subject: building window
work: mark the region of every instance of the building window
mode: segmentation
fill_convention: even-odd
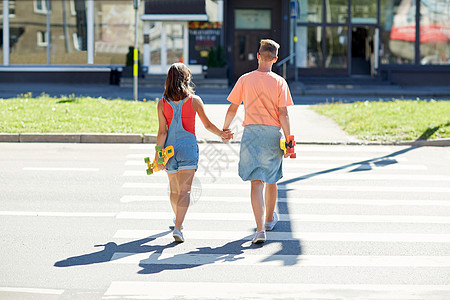
[[[47,47],[48,43],[47,34],[47,32],[41,31],[37,31],[37,46],[42,47]]]
[[[48,0],[34,0],[34,12],[38,14],[47,14],[47,1],[50,1]]]
[[[329,23],[346,23],[348,19],[348,0],[329,0],[327,1],[326,2],[326,22]]]
[[[304,23],[308,22],[309,23],[320,23],[322,22],[322,18],[323,6],[322,0],[307,0],[305,1],[300,1],[299,5],[300,7],[300,11],[299,20],[297,21]]]
[[[382,64],[413,64],[415,60],[416,12],[416,0],[381,0],[381,18],[380,23],[382,31],[381,34],[381,45],[380,56]]]
[[[351,13],[351,22],[355,24],[377,24],[377,1],[369,0],[352,0]]]
[[[422,1],[420,8],[420,63],[426,65],[446,65],[450,64],[450,0],[436,0],[432,1]]]
[[[235,9],[235,29],[249,29],[270,30],[271,28],[271,9]]]
[[[11,18],[15,17],[15,9],[16,7],[15,0],[9,0],[9,17]],[[3,3],[0,2],[0,19],[3,19]]]
[[[296,50],[297,52],[297,67],[304,68],[320,68],[323,66],[322,35],[322,27],[318,26],[317,28],[316,26],[310,27],[302,26],[297,28],[297,33],[299,38]]]

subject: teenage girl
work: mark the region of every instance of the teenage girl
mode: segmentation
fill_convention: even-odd
[[[171,145],[174,147],[174,156],[170,158],[166,165],[157,165],[161,170],[166,169],[168,175],[170,188],[170,200],[172,208],[175,214],[173,236],[176,242],[184,242],[184,238],[181,231],[183,222],[190,202],[190,192],[194,174],[198,167],[199,151],[195,134],[195,118],[197,113],[206,129],[226,140],[230,140],[233,135],[229,130],[220,130],[209,120],[205,113],[202,99],[194,94],[193,85],[191,81],[191,73],[187,66],[182,63],[175,63],[170,66],[165,84],[165,88],[164,97],[158,103],[158,112],[159,128],[157,138],[157,144],[164,148]]]

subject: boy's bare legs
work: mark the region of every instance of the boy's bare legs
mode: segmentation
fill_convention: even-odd
[[[255,181],[251,181],[251,202],[254,215],[257,226],[257,231],[263,231],[264,229],[264,201],[263,194],[264,186],[264,182],[259,180],[253,180]]]
[[[169,174],[169,179],[171,190],[170,197],[172,208],[176,216],[175,229],[181,230],[181,227],[188,209],[190,201],[190,195],[191,187],[195,171],[194,169],[190,170],[182,170],[177,173],[173,174]],[[174,187],[174,190],[171,188]]]
[[[273,220],[273,215],[275,208],[277,197],[277,192],[278,194],[277,188],[277,184],[275,183],[266,183],[265,192],[265,198],[266,214],[265,218],[266,222],[272,222]]]

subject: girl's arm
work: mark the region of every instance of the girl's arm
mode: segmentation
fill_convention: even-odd
[[[161,99],[158,103],[157,107],[159,127],[157,136],[156,145],[160,145],[163,149],[167,136],[167,122],[164,115],[163,110],[163,100]],[[159,170],[164,170],[166,166],[162,165],[158,165]],[[157,157],[157,153],[155,153],[155,160]]]
[[[204,110],[204,105],[200,97],[196,96],[193,96],[193,103],[192,101],[194,111],[196,111],[205,128],[209,131],[217,135],[222,138],[227,140],[231,139],[233,134],[228,131],[223,131],[216,127],[208,118]]]

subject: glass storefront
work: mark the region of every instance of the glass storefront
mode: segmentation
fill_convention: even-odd
[[[31,65],[35,64],[70,65],[87,65],[88,31],[87,1],[65,0],[26,0],[10,1],[10,57],[9,61],[11,65]],[[100,1],[93,1],[94,13],[94,64],[125,64],[129,47],[134,45],[134,11],[132,3],[126,0],[104,0]],[[139,29],[140,46],[142,46],[142,25]]]
[[[135,23],[134,9],[131,1],[121,0],[111,0],[103,1],[95,1],[95,45],[95,51],[94,64],[125,64],[127,54],[130,50],[130,47],[134,47]],[[138,22],[138,48],[142,50],[142,22]]]
[[[420,63],[423,65],[446,65],[450,64],[450,0],[430,0],[426,1],[422,1],[420,8]]]
[[[318,68],[323,65],[322,46],[322,27],[318,26],[310,27],[302,26],[297,29],[298,36],[303,36],[308,38],[303,40],[299,40],[297,47],[297,67],[304,68]]]
[[[347,68],[348,38],[347,40],[348,32],[347,27],[343,26],[335,26],[331,27],[326,27],[326,55],[324,63],[325,68],[333,68],[338,69]]]
[[[300,13],[296,23],[296,34],[298,38],[296,45],[297,67],[307,69],[316,70],[320,73],[328,73],[327,69],[347,69],[349,74],[374,74],[374,70],[379,64],[390,65],[448,65],[450,58],[450,0],[306,0],[299,2]],[[420,22],[418,25],[416,16],[417,10],[416,3],[420,3]],[[416,28],[420,28],[420,43],[416,42]]]
[[[414,0],[381,0],[381,18],[380,23],[382,31],[381,32],[381,50],[380,55],[381,63],[386,64],[414,64],[415,58],[416,15],[416,11],[415,4],[411,5]]]
[[[348,0],[327,0],[325,1],[326,5],[326,22],[329,23],[346,23],[348,20]]]

